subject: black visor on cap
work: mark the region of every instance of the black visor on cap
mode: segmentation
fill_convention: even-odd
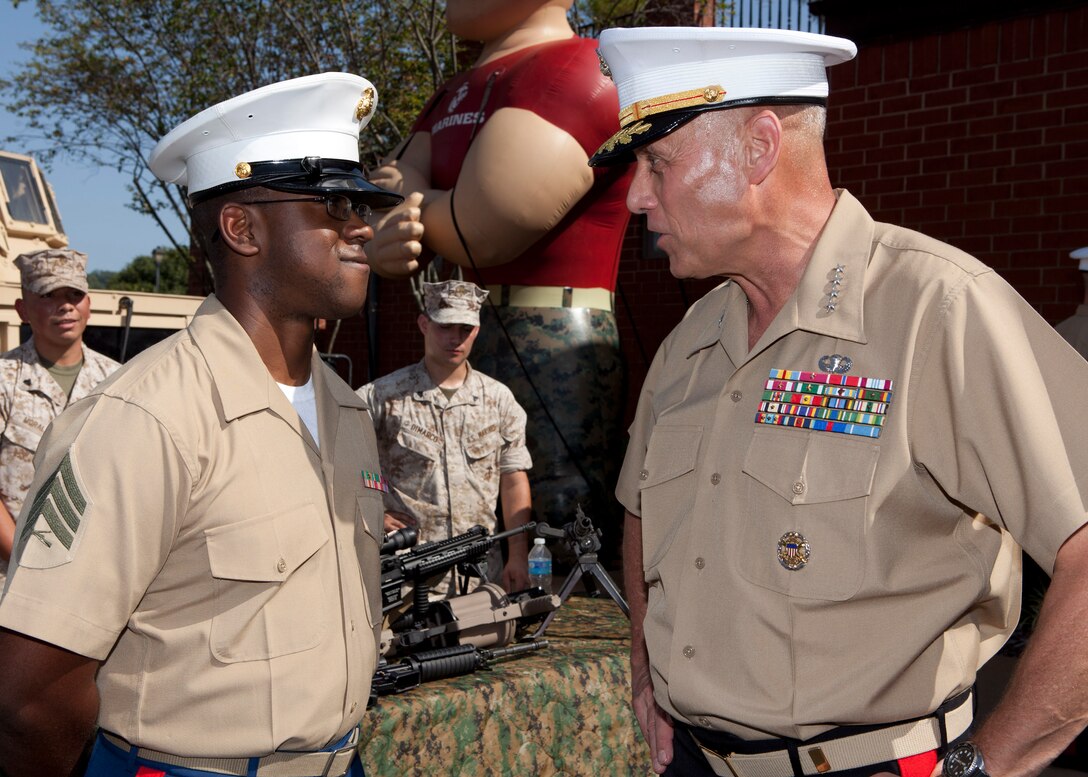
[[[710,111],[749,106],[798,105],[805,104],[826,105],[825,99],[785,97],[778,98],[756,97],[686,108],[654,114],[636,119],[621,129],[605,142],[589,160],[589,166],[600,167],[632,162],[637,148],[655,141],[674,131],[699,115]]]
[[[393,207],[404,201],[403,196],[376,186],[368,181],[357,163],[350,160],[339,160],[316,157],[308,157],[301,159],[254,162],[246,164],[245,177],[203,191],[189,194],[192,205],[229,193],[258,186],[286,192],[321,194],[341,194],[347,196],[354,202],[361,202],[375,209],[383,209]]]

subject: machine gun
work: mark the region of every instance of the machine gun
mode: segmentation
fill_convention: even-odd
[[[383,611],[391,621],[381,636],[381,654],[401,655],[462,644],[484,648],[506,645],[512,641],[519,625],[534,625],[559,606],[560,598],[537,588],[507,594],[501,587],[487,580],[483,567],[488,551],[498,540],[534,529],[535,522],[491,536],[478,525],[462,535],[412,548],[417,536],[414,529],[403,529],[390,535],[382,546],[382,583]],[[455,566],[461,570],[466,581],[470,574],[484,581],[475,591],[432,603],[429,597],[433,582]],[[413,588],[409,598],[403,591],[407,582]],[[410,547],[404,554],[395,551]]]
[[[536,522],[529,522],[520,527],[492,535],[482,526],[474,526],[463,534],[413,547],[418,536],[414,528],[402,529],[389,535],[382,545],[381,572],[382,606],[384,615],[406,603],[402,585],[409,582],[413,587],[413,608],[418,618],[424,618],[429,608],[428,599],[434,581],[456,566],[465,578],[470,575],[486,581],[487,577],[484,568],[488,551],[502,539],[529,531],[536,527]],[[395,553],[397,549],[409,548],[407,553]]]
[[[377,697],[403,692],[430,681],[469,674],[489,667],[492,662],[545,648],[549,643],[545,640],[516,644],[506,648],[483,649],[470,645],[459,645],[421,652],[404,658],[396,663],[380,665],[373,676],[369,707],[376,703]]]
[[[578,504],[575,514],[575,520],[567,524],[561,529],[554,529],[546,523],[539,523],[536,528],[538,536],[564,539],[570,550],[577,558],[577,563],[571,570],[560,589],[559,599],[562,603],[568,599],[578,582],[586,572],[591,573],[593,579],[586,579],[586,588],[591,596],[599,596],[598,583],[610,595],[626,616],[630,617],[628,604],[616,585],[599,561],[597,554],[601,547],[600,537],[602,531],[594,526],[591,520]],[[555,616],[555,611],[551,611],[545,618],[539,627],[532,635],[533,639],[541,638]]]

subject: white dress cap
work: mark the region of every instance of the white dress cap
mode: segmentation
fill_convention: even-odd
[[[366,182],[359,165],[358,135],[374,115],[378,100],[376,88],[367,79],[353,74],[329,72],[274,83],[218,103],[185,121],[160,140],[151,153],[149,165],[159,179],[187,187],[191,200],[198,201],[216,194],[259,185],[269,185],[291,191],[341,191],[346,194],[365,193],[387,195],[396,201],[400,198]],[[323,160],[338,160],[341,164],[323,164]]]
[[[1079,270],[1082,271],[1088,272],[1088,246],[1074,250],[1070,253],[1070,257],[1079,261]]]
[[[600,37],[599,53],[605,70],[616,83],[620,106],[620,131],[600,148],[590,164],[607,164],[629,160],[632,150],[671,132],[701,111],[760,104],[826,104],[828,93],[826,67],[853,59],[857,50],[854,43],[846,39],[812,33],[773,29],[693,27],[651,27],[605,30]]]

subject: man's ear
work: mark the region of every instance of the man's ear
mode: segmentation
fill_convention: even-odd
[[[245,256],[253,256],[260,252],[260,248],[254,232],[255,223],[252,217],[252,212],[245,207],[243,203],[229,202],[221,207],[218,218],[218,227],[222,238],[226,246],[234,253]]]
[[[24,323],[29,323],[23,298],[19,298],[14,301],[15,309],[20,319]]]
[[[777,165],[781,148],[783,131],[779,118],[772,110],[761,110],[748,120],[744,139],[744,158],[750,184],[759,185],[767,178]]]
[[[427,314],[420,313],[417,318],[417,325],[422,335],[426,336],[429,322],[429,318],[425,315]]]

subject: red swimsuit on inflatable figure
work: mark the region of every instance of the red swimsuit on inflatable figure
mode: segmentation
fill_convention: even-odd
[[[496,308],[486,307],[472,364],[508,385],[529,415],[528,440],[535,464],[530,474],[537,517],[559,526],[571,521],[578,502],[606,533],[605,548],[618,548],[620,523],[610,495],[622,453],[623,374],[613,304],[620,251],[629,216],[625,203],[631,169],[589,168],[588,159],[614,131],[619,104],[613,83],[601,73],[594,40],[576,37],[566,18],[572,0],[448,0],[447,17],[450,30],[460,37],[484,42],[481,56],[471,69],[452,78],[431,98],[404,144],[373,176],[374,183],[409,196],[404,205],[384,217],[368,250],[374,270],[387,277],[402,277],[416,271],[423,247],[463,267],[465,277],[489,289]]]

